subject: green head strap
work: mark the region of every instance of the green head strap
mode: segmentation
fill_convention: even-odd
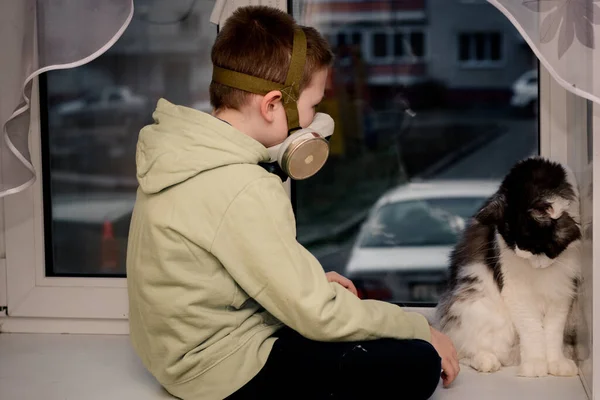
[[[282,84],[215,66],[214,66],[212,80],[223,85],[259,95],[265,95],[270,92],[276,90],[281,92],[288,125],[288,131],[300,128],[297,104],[300,94],[300,83],[303,75],[306,58],[306,51],[307,47],[306,38],[303,30],[299,28],[294,33],[292,54],[285,84]]]

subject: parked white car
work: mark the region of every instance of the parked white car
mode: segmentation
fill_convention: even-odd
[[[373,207],[362,226],[345,269],[346,276],[354,281],[364,297],[402,303],[422,302],[435,303],[446,285],[450,253],[468,222],[488,197],[492,195],[500,185],[498,181],[430,181],[419,183],[412,183],[401,186],[383,195]]]
[[[512,89],[513,93],[511,100],[511,107],[517,110],[533,115],[537,115],[538,107],[538,70],[534,69],[526,72],[517,79],[513,85]]]

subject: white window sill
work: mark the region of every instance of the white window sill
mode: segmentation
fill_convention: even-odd
[[[144,369],[132,350],[127,335],[51,335],[29,334],[1,334],[0,342],[0,399],[14,400],[66,400],[84,399],[89,400],[121,399],[138,400],[172,399]],[[512,399],[581,400],[588,399],[579,378],[554,378],[525,379],[516,377],[514,367],[494,374],[484,375],[475,372],[466,367],[462,367],[462,372],[451,389],[438,389],[432,400],[479,400]]]

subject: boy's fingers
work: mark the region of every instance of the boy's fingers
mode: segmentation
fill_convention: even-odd
[[[454,380],[457,374],[457,372],[452,362],[451,362],[447,360],[443,360],[442,365],[443,370],[444,370],[442,375],[443,383],[445,387],[449,386]]]
[[[350,291],[355,295],[358,296],[358,292],[355,286],[351,280],[333,271],[326,274],[330,282],[334,282],[338,283]]]
[[[459,361],[457,355],[453,355],[452,359],[451,360],[454,367],[455,375],[456,376],[459,374],[460,370],[460,366]]]

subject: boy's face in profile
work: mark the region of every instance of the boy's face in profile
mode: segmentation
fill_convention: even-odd
[[[327,78],[328,69],[324,69],[314,74],[310,83],[301,93],[298,101],[299,119],[301,127],[305,128],[311,124],[314,118],[316,112],[316,108],[323,99]]]
[[[258,140],[266,147],[270,147],[281,143],[288,137],[288,129],[286,116],[281,97],[274,92],[270,92],[261,99],[261,115],[264,120],[265,126],[264,133]],[[299,115],[300,127],[305,128],[311,124],[314,118],[317,105],[323,100],[327,77],[328,69],[322,69],[314,74],[310,83],[301,93],[297,103]]]

